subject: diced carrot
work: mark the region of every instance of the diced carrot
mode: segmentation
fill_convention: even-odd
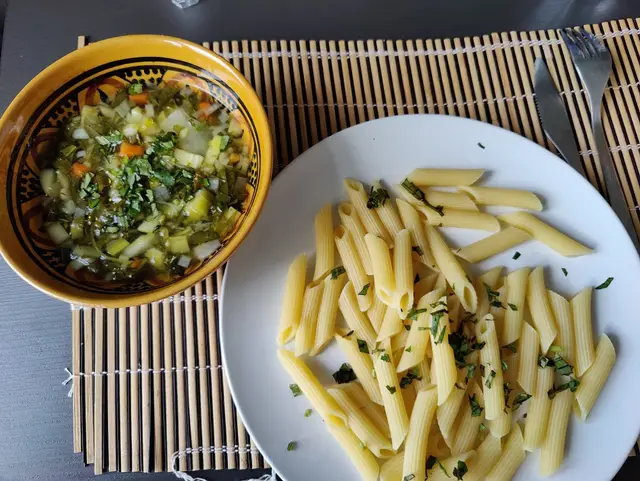
[[[144,156],[145,150],[143,146],[131,144],[126,142],[122,142],[120,146],[119,153],[121,156],[131,158]]]
[[[129,95],[129,100],[134,102],[137,106],[142,106],[148,103],[149,99],[149,95],[148,91],[144,91],[143,93],[137,94]]]
[[[201,101],[199,104],[199,110],[202,111],[203,111],[211,107],[213,105],[210,103],[205,101]],[[208,115],[203,112],[200,113],[200,118],[203,119],[205,119],[209,117],[209,115]]]
[[[136,269],[140,267],[142,264],[143,260],[140,258],[134,258],[131,263],[130,266],[132,269]]]
[[[91,169],[87,166],[81,163],[77,162],[72,165],[71,172],[73,176],[78,178],[81,177],[88,172],[90,172]]]

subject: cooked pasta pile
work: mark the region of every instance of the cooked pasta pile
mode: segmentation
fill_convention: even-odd
[[[497,481],[511,479],[528,452],[540,450],[540,475],[552,475],[563,461],[568,420],[572,409],[582,422],[588,416],[615,362],[615,349],[604,333],[595,346],[592,336],[591,304],[593,288],[586,287],[569,300],[545,287],[543,267],[524,267],[506,274],[500,266],[473,278],[467,273],[466,264],[483,260],[534,238],[565,256],[586,255],[592,250],[541,221],[530,212],[516,211],[496,217],[479,210],[478,205],[495,205],[542,211],[541,201],[532,192],[475,186],[483,170],[415,169],[396,189],[399,197],[395,199],[377,182],[368,191],[360,181],[345,179],[348,200],[336,206],[341,225],[334,230],[331,204],[322,208],[315,219],[316,253],[313,280],[306,279],[307,257],[301,253],[288,269],[278,341],[281,346],[293,341],[295,350],[278,349],[278,358],[295,383],[290,386],[294,395],[304,394],[366,481],[412,481],[456,479]],[[347,360],[333,376],[337,384],[325,388],[300,357],[319,354],[334,338]],[[461,249],[451,250],[439,232],[440,225],[496,232]],[[336,327],[338,310],[349,328]],[[434,189],[443,186],[458,186],[455,192]],[[609,287],[611,278],[595,289]]]

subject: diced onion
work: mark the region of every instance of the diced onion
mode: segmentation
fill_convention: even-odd
[[[162,202],[167,201],[170,197],[170,193],[168,189],[163,185],[162,185],[153,189],[153,193],[156,200],[157,201]]]
[[[131,124],[127,124],[124,128],[123,130],[123,134],[127,137],[134,137],[138,134],[138,130],[136,126]]]
[[[64,202],[62,206],[62,211],[65,213],[70,215],[75,213],[76,207],[75,203],[74,201],[69,199]]]
[[[200,118],[202,115],[207,116],[208,116],[212,114],[218,110],[221,106],[220,104],[216,103],[213,104],[205,108],[197,110],[194,115],[196,118]]]
[[[215,178],[209,178],[209,189],[212,191],[216,192],[218,191],[220,182],[219,179],[214,177]]]
[[[62,225],[58,223],[53,223],[46,226],[47,233],[50,239],[57,245],[61,245],[69,239],[69,235]]]
[[[218,119],[219,121],[223,123],[228,121],[229,117],[228,111],[224,110],[219,114]]]
[[[126,117],[130,110],[130,108],[128,100],[125,100],[119,104],[115,109],[116,113],[122,118]]]
[[[86,156],[86,151],[82,150],[79,150],[76,154],[76,158],[82,158]]]
[[[180,256],[177,262],[177,265],[184,268],[190,267],[189,266],[191,262],[191,257],[183,255],[181,256]]]
[[[185,87],[181,88],[180,93],[183,97],[188,97],[192,92],[191,88],[187,86],[183,86]]]
[[[206,242],[195,247],[194,247],[192,251],[195,258],[201,260],[205,259],[215,252],[221,245],[220,240],[214,240],[212,241]]]
[[[156,117],[155,116],[155,112],[154,107],[152,104],[148,103],[145,106],[145,115],[150,118]]]
[[[77,129],[73,131],[72,136],[73,139],[78,140],[85,140],[90,138],[89,135],[85,129],[81,128],[77,128]]]

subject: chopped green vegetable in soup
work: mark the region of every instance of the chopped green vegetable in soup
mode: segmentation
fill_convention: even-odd
[[[135,83],[117,93],[111,103],[83,107],[80,115],[70,120],[66,126],[52,166],[41,171],[40,180],[45,196],[45,230],[53,242],[61,247],[73,270],[86,269],[106,280],[158,278],[168,279],[213,254],[232,230],[241,213],[246,194],[249,153],[241,124],[222,106],[207,95],[187,88],[159,87]]]

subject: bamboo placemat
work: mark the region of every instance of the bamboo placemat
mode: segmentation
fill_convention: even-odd
[[[543,133],[536,112],[532,87],[533,59],[544,57],[568,107],[585,170],[591,183],[604,192],[601,170],[590,130],[588,104],[568,53],[555,30],[521,33],[512,32],[468,38],[404,41],[241,41],[204,43],[234,64],[254,86],[266,108],[275,141],[276,174],[304,150],[337,131],[365,121],[393,115],[435,113],[467,117],[492,123],[527,137],[552,150]],[[218,311],[222,270],[184,293],[156,304],[124,309],[74,308],[72,317],[74,452],[83,452],[86,463],[94,465],[95,473],[118,471],[166,471],[172,468],[172,458],[176,458],[178,470],[268,468],[248,435],[234,407],[220,359],[218,331]],[[614,72],[605,95],[604,128],[636,227],[640,231],[637,209],[640,190],[638,163],[640,137],[640,19],[627,19],[585,27],[603,38],[613,57]],[[639,454],[637,445],[631,455]]]

